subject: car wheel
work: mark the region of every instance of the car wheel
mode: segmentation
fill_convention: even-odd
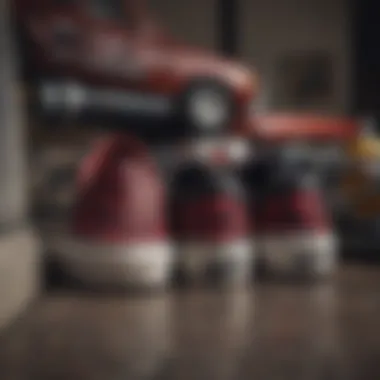
[[[185,129],[188,134],[199,136],[216,135],[222,134],[228,127],[233,115],[233,101],[230,91],[225,87],[216,83],[204,81],[191,85],[186,92],[181,102],[180,111],[181,122],[185,124]]]

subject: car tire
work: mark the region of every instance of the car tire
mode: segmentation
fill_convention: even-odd
[[[234,108],[232,95],[228,88],[216,82],[208,80],[203,80],[193,83],[188,87],[180,101],[179,110],[180,125],[184,126],[187,136],[197,136],[201,137],[208,136],[215,136],[223,134],[229,126],[233,116]]]

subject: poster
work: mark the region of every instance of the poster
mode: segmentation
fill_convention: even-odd
[[[332,59],[328,53],[320,52],[301,52],[289,54],[279,59],[277,66],[276,64],[275,97],[276,108],[298,111],[322,111],[329,108],[332,102],[334,82],[334,75]]]

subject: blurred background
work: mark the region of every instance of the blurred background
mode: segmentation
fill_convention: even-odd
[[[379,307],[380,272],[378,268],[380,193],[379,189],[380,159],[379,121],[380,49],[378,45],[380,5],[374,0],[124,0],[17,0],[6,0],[0,5],[0,121],[0,228],[0,329],[0,379],[244,379],[255,375],[261,379],[379,379],[379,340],[375,334]],[[123,120],[117,131],[141,137],[158,166],[160,178],[165,185],[169,185],[175,162],[203,156],[211,163],[213,154],[197,150],[201,142],[218,140],[202,135],[173,137],[178,131],[178,120],[168,123],[161,114],[153,116],[143,106],[148,103],[159,109],[170,109],[182,95],[178,90],[182,79],[191,77],[200,66],[210,78],[216,73],[235,83],[243,117],[239,122],[250,127],[240,134],[225,128],[221,150],[237,139],[248,147],[247,162],[264,151],[305,152],[323,188],[323,202],[331,217],[331,230],[339,240],[339,262],[334,281],[309,285],[277,282],[253,284],[249,289],[227,292],[200,288],[139,297],[122,294],[100,294],[72,288],[72,283],[52,289],[46,283],[62,281],[59,267],[46,265],[46,244],[56,232],[65,229],[77,200],[78,172],[95,142],[113,135],[113,119],[100,120],[98,103],[115,105],[129,100],[107,91],[120,87],[161,98],[133,98],[145,118],[141,128],[134,118]],[[87,88],[67,95],[72,108],[56,109],[57,92],[43,93],[45,84],[61,85],[62,79],[92,84]],[[108,60],[100,70],[95,59],[102,48],[102,58],[113,57],[129,39],[132,43],[121,56],[121,66]],[[274,136],[280,129],[285,137],[262,142],[257,136],[259,126]],[[127,63],[129,76],[125,84],[109,75]],[[118,31],[141,21],[144,25],[144,33]],[[75,51],[78,28],[89,45]],[[154,125],[155,137],[144,142],[146,125]],[[79,3],[93,11],[89,19],[76,8]],[[82,57],[90,69],[84,69],[71,61]],[[233,172],[242,163],[227,157]],[[132,53],[145,64],[128,63]],[[81,111],[90,119],[84,123],[78,115]],[[166,67],[169,63],[181,67],[181,71]],[[42,108],[43,99],[48,99],[47,113]],[[94,103],[85,103],[84,93]],[[101,43],[101,36],[112,36]],[[105,86],[107,92],[95,92]]]
[[[368,1],[359,3],[343,1],[289,1],[273,4],[269,1],[255,2],[206,0],[199,4],[164,0],[144,2],[146,10],[141,12],[147,20],[154,19],[158,30],[166,36],[183,44],[185,51],[176,53],[176,57],[188,57],[187,46],[239,61],[258,73],[258,91],[252,103],[254,115],[273,116],[284,114],[291,117],[304,114],[315,116],[323,115],[339,120],[339,127],[348,130],[352,128],[348,123],[356,123],[358,129],[368,128],[377,133],[376,78],[377,49],[372,40],[376,23],[370,20],[376,12],[376,5]],[[87,150],[90,144],[99,134],[99,129],[90,123],[84,124],[76,119],[64,118],[63,127],[59,127],[59,121],[41,122],[34,112],[29,112],[25,115],[31,158],[32,208],[37,215],[64,213],[68,210],[74,195],[73,180],[78,161]],[[361,154],[356,148],[349,148],[347,143],[335,131],[331,132],[331,141],[321,143],[313,135],[334,127],[316,125],[316,132],[309,132],[311,137],[302,140],[302,146],[318,145],[319,149],[309,150],[314,158],[328,157],[349,158],[351,163],[358,161]],[[333,178],[334,193],[333,197],[346,207],[343,201],[345,189],[339,192],[346,177],[350,177],[353,169],[343,171],[341,167],[335,169],[336,159],[323,164],[329,178],[323,178],[329,181]],[[122,2],[114,1],[98,6],[100,31],[116,17],[114,11],[122,8]],[[293,142],[301,143],[297,130],[310,131],[314,128],[306,121],[295,127],[296,135],[293,139],[288,136],[285,146]],[[19,57],[22,62],[28,56],[25,44],[18,44]],[[370,179],[361,197],[368,200],[368,186],[372,194],[374,182]],[[17,14],[28,15],[27,7],[20,1],[20,9]],[[26,104],[30,103],[25,86],[21,86]],[[94,81],[108,81],[101,72]],[[103,131],[113,124],[108,120],[102,124]],[[155,130],[163,133],[165,143],[164,127],[160,124]],[[275,128],[281,127],[285,122],[278,121]],[[360,211],[356,210],[351,213],[355,218]],[[368,139],[376,141],[377,137],[373,136]],[[39,14],[35,8],[31,14]],[[128,128],[134,124],[127,121]],[[377,255],[369,254],[371,260]],[[375,225],[370,221],[371,230]]]

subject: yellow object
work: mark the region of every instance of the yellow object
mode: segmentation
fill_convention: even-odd
[[[380,159],[380,138],[376,137],[360,137],[350,146],[349,150],[353,159],[359,159],[357,160],[368,159],[376,159],[376,158]]]
[[[343,176],[342,189],[344,195],[355,216],[361,218],[371,218],[380,215],[380,189],[376,183],[376,178],[366,171],[366,165],[374,164],[378,161],[380,166],[380,138],[376,136],[361,136],[355,141],[348,146],[347,152],[350,160],[350,165],[347,173]]]

